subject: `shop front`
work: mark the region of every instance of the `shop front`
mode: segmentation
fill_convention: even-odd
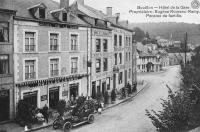
[[[9,120],[9,115],[10,109],[9,104],[10,106],[10,97],[9,90],[1,90],[0,93],[0,122],[4,121]]]

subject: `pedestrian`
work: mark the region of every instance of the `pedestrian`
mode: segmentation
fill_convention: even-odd
[[[102,110],[102,105],[99,101],[98,106],[98,114],[101,114]]]
[[[48,122],[49,114],[48,109],[49,109],[47,105],[45,103],[45,105],[42,110],[44,112],[42,113],[47,124]]]

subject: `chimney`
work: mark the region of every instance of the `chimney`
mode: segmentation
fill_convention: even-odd
[[[112,16],[112,7],[107,7],[107,14],[108,16]]]
[[[116,13],[115,16],[119,18],[120,17],[120,13]]]
[[[118,24],[120,16],[120,13],[116,13],[115,16],[117,17],[116,20],[116,24]]]
[[[69,0],[60,0],[60,8],[66,8],[66,10],[69,6]]]
[[[77,0],[78,3],[82,5],[84,5],[84,0]]]

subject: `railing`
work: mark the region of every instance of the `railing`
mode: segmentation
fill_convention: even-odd
[[[58,51],[58,47],[60,46],[56,45],[50,45],[50,51]]]
[[[35,79],[36,77],[36,72],[31,72],[33,73],[25,73],[25,79],[28,79],[26,80],[31,79]]]

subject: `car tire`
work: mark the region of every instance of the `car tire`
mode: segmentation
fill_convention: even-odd
[[[91,113],[88,117],[88,123],[91,124],[94,122],[94,115],[92,114]]]
[[[63,128],[64,132],[70,132],[72,126],[70,122],[66,122],[63,126]]]
[[[56,119],[53,123],[53,127],[54,129],[58,129],[60,125],[59,119]]]

